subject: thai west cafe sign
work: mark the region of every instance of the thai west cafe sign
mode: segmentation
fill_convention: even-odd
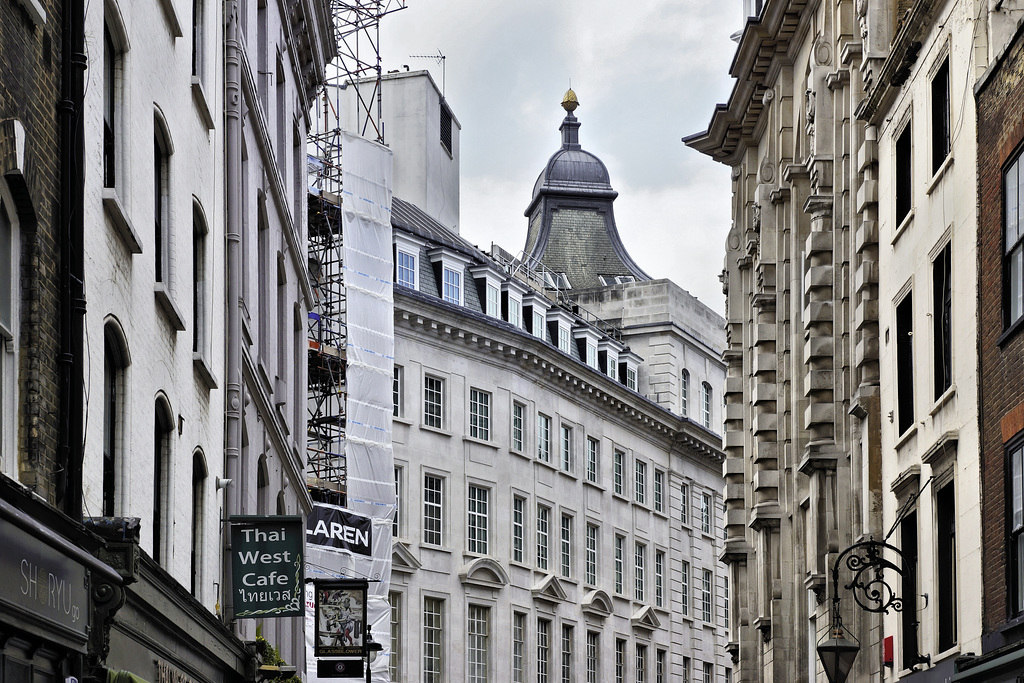
[[[302,518],[298,516],[236,516],[231,518],[231,549],[234,613],[235,618],[298,616],[304,614],[304,557],[304,531]]]

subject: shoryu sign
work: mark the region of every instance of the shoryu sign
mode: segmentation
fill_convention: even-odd
[[[303,596],[304,566],[303,562],[304,532],[302,518],[298,516],[237,516],[231,518],[231,546],[234,614],[236,618],[297,616],[304,613]]]

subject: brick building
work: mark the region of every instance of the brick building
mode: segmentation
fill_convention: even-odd
[[[1024,175],[1024,32],[1020,25],[975,88],[977,113],[979,235],[978,246],[980,413],[984,606],[982,648],[954,680],[973,681],[1016,681],[1024,672],[1024,546],[1021,539],[1024,483],[1024,340],[1024,314],[1021,303],[1024,272],[1021,268],[1021,207],[1023,196],[1021,181]]]

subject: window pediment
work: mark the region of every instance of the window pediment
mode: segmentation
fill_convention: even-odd
[[[632,627],[651,631],[659,629],[662,626],[660,620],[652,608],[648,605],[644,605],[633,614],[631,618]]]
[[[581,608],[585,613],[602,618],[605,618],[611,615],[613,611],[613,604],[611,599],[605,591],[598,589],[590,591],[585,595],[581,604]]]
[[[396,571],[402,573],[410,574],[419,569],[422,565],[405,543],[398,541],[394,541],[392,547],[392,571]]]
[[[509,584],[509,577],[499,562],[489,557],[481,557],[471,561],[463,567],[459,574],[460,580],[465,584],[476,585],[487,588],[501,588]]]
[[[566,599],[567,595],[560,581],[553,574],[548,574],[532,587],[531,591],[535,599],[547,600],[551,602],[562,601]]]

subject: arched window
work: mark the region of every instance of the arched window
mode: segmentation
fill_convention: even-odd
[[[202,207],[197,198],[193,201],[193,252],[192,256],[193,276],[193,299],[192,322],[193,352],[205,357],[208,343],[207,322],[207,285],[206,242],[208,228]]]
[[[166,397],[161,395],[156,398],[154,414],[153,486],[153,515],[152,522],[153,544],[152,556],[157,563],[165,564],[170,555],[170,540],[167,530],[171,509],[170,505],[172,462],[172,437],[174,424],[173,415]]]
[[[261,455],[258,461],[257,474],[257,515],[265,515],[269,514],[269,474],[268,470],[267,459],[265,455]]]
[[[171,168],[172,143],[166,124],[158,110],[154,117],[154,169],[153,173],[154,211],[154,253],[155,281],[164,284],[168,291],[172,290],[171,284],[173,280],[171,269],[173,261],[171,252],[173,243],[171,220],[171,203],[172,191]]]
[[[191,594],[201,600],[200,590],[203,559],[206,490],[208,474],[204,453],[200,450],[196,450],[193,455],[192,472],[192,484],[191,557],[190,577],[191,581]]]
[[[115,321],[109,319],[104,328],[103,418],[102,427],[102,444],[103,452],[102,475],[102,497],[101,514],[108,517],[117,515],[120,511],[120,501],[118,495],[118,486],[121,480],[122,458],[127,397],[126,384],[126,369],[129,364],[129,357],[121,328]]]

